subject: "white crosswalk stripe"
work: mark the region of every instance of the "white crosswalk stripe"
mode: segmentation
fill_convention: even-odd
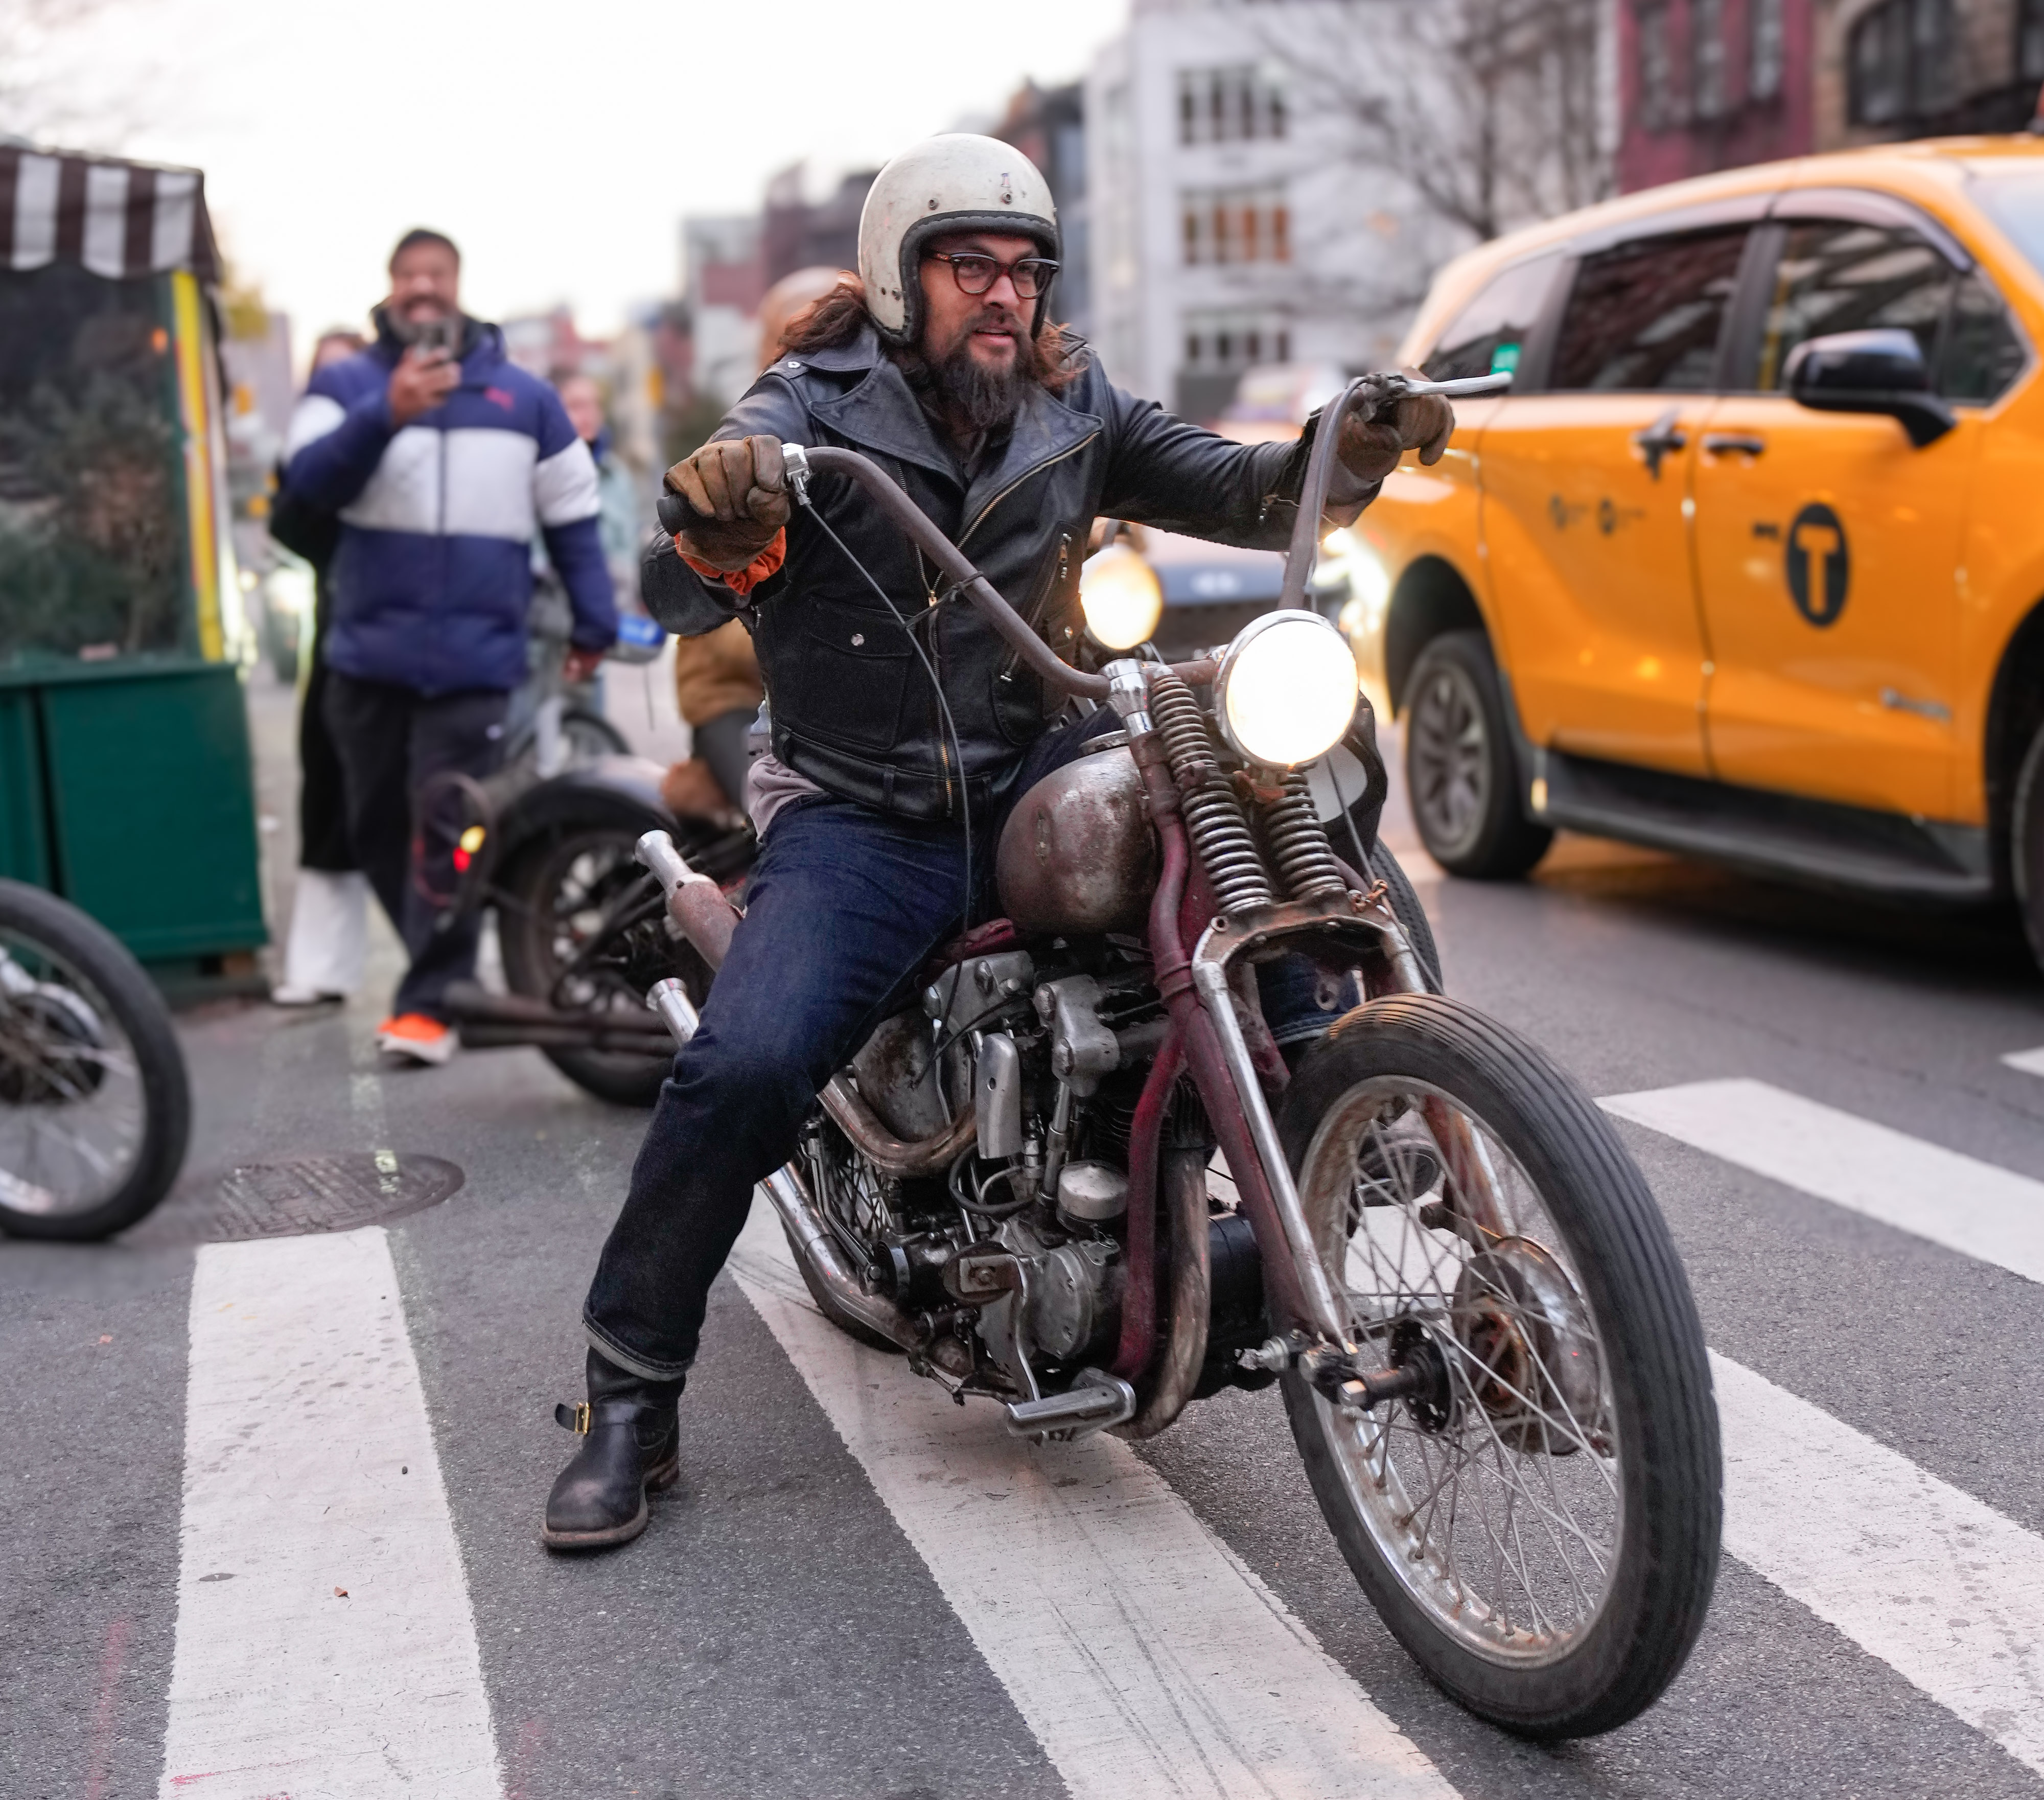
[[[1706,1082],[1607,1098],[1600,1103],[1610,1112],[1781,1183],[2035,1281],[2044,1282],[2044,1183],[1756,1080],[1737,1079]]]
[[[859,1348],[814,1312],[768,1202],[758,1199],[732,1264],[738,1279],[908,1537],[1077,1800],[1447,1800],[1456,1791],[1154,1471],[1112,1437],[1035,1449],[1005,1436],[990,1407],[957,1408],[935,1384],[909,1377],[899,1359]]]
[[[2004,1063],[2022,1072],[2044,1077],[2044,1046],[2005,1054],[2000,1060]]]
[[[1726,1549],[2041,1775],[2044,1773],[2044,1540],[1826,1413],[1727,1358],[1712,1357],[1726,1452]]]
[[[176,1634],[161,1794],[164,1800],[496,1800],[501,1791],[491,1721],[463,1572],[386,1233],[372,1226],[352,1233],[206,1246],[198,1254],[190,1305],[190,1352]]]

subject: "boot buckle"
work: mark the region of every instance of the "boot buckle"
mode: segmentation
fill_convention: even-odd
[[[591,1409],[589,1402],[582,1402],[571,1406],[566,1403],[556,1404],[555,1415],[557,1424],[580,1435],[587,1435],[591,1429],[592,1419]]]

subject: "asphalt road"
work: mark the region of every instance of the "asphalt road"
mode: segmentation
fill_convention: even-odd
[[[685,1409],[682,1477],[636,1546],[601,1560],[550,1559],[536,1540],[545,1492],[571,1445],[550,1411],[578,1390],[579,1301],[644,1121],[587,1098],[530,1051],[469,1054],[443,1071],[386,1071],[370,1046],[382,992],[312,1013],[227,1004],[181,1021],[199,1101],[197,1137],[178,1195],[126,1242],[86,1249],[0,1244],[0,1350],[11,1452],[0,1480],[0,1794],[21,1800],[152,1795],[687,1797],[1216,1794],[1993,1797],[2044,1793],[2044,1444],[2026,1399],[2044,1388],[2044,1288],[2000,1252],[1951,1248],[1940,1208],[1981,1181],[2024,1231],[2044,1184],[2044,1080],[2001,1059],[2044,1044],[2044,989],[2008,924],[1901,915],[1804,896],[1680,861],[1574,840],[1524,885],[1422,881],[1453,992],[1535,1037],[1600,1098],[1742,1079],[1783,1113],[1770,1149],[1623,1124],[1677,1237],[1719,1365],[1734,1478],[1727,1554],[1710,1621],[1689,1667],[1649,1715],[1605,1738],[1543,1749],[1501,1737],[1432,1690],[1362,1601],[1313,1505],[1274,1393],[1205,1402],[1154,1444],[1080,1455],[1010,1444],[990,1411],[951,1414],[893,1362],[851,1353],[793,1306],[763,1261],[720,1283]],[[321,1239],[199,1250],[192,1240],[225,1171],[265,1160],[382,1150],[448,1159],[466,1179],[446,1202],[394,1222],[352,1263]],[[215,1351],[214,1314],[274,1301],[286,1281],[332,1279],[317,1321],[346,1369],[357,1267],[400,1329],[377,1352],[395,1387],[346,1375],[267,1390],[263,1350]],[[1230,1637],[1164,1694],[1184,1728],[1159,1732],[1129,1676],[1060,1598],[1064,1576],[1110,1606],[1093,1570],[1139,1566],[1151,1587],[1098,1631],[1150,1642],[1143,1606],[1213,1607]],[[1291,1684],[1350,1733],[1299,1775],[1279,1745],[1248,1779],[1226,1762]],[[346,1536],[293,1499],[375,1480],[397,1499]],[[319,1745],[385,1721],[353,1761],[275,1727],[302,1699]],[[265,1728],[274,1753],[189,1765],[186,1750]],[[424,1397],[401,1482],[369,1463]],[[462,1772],[436,1776],[404,1749],[422,1717]],[[206,1470],[220,1445],[243,1456],[223,1510]],[[390,1675],[425,1640],[444,1679]],[[266,744],[288,723],[281,696],[257,695]],[[328,1684],[309,1701],[280,1692],[304,1667]],[[1854,1119],[1903,1135],[1861,1143]]]

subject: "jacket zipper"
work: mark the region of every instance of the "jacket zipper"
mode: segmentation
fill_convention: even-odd
[[[1070,533],[1060,533],[1058,542],[1056,560],[1039,594],[1023,617],[1030,629],[1040,635],[1043,620],[1050,602],[1060,587],[1069,567],[1072,540]],[[1004,660],[997,679],[1004,683],[1011,681],[1020,660],[1020,652],[1011,648]]]
[[[1096,430],[1065,451],[1027,469],[990,498],[967,525],[956,541],[961,550],[980,524],[1005,498],[1035,475],[1069,459],[1089,446],[1101,434]]]

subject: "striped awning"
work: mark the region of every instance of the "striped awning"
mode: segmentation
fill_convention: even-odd
[[[218,256],[204,200],[202,174],[197,171],[0,145],[0,270],[31,271],[56,263],[75,263],[109,279],[129,278],[183,268],[209,283],[220,278]]]

